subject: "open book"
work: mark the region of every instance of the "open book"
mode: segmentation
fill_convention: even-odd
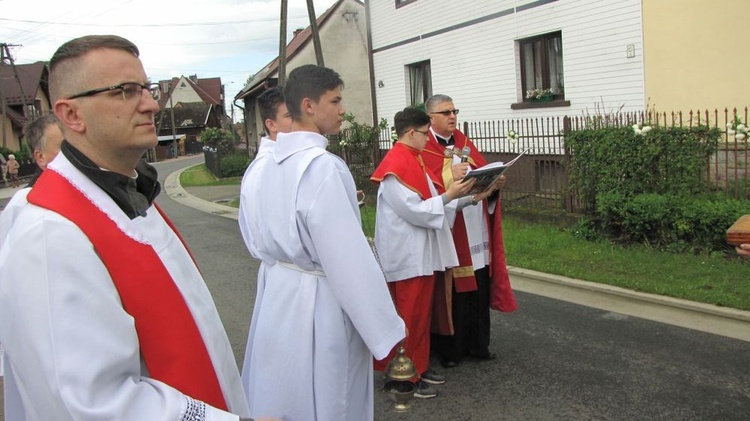
[[[511,166],[523,155],[529,150],[526,149],[513,159],[507,163],[499,162],[490,163],[482,167],[475,169],[469,169],[464,179],[476,178],[476,182],[470,194],[476,194],[485,191],[493,183]]]

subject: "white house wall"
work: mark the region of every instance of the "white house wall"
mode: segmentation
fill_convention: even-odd
[[[172,103],[175,105],[179,103],[186,103],[203,102],[203,100],[198,94],[190,83],[185,77],[181,77],[176,86],[172,95]],[[168,100],[164,107],[165,108],[170,108],[170,104]]]
[[[645,107],[644,92],[641,0],[551,0],[531,1],[488,0],[419,0],[396,9],[393,0],[370,1],[374,67],[378,118],[385,118],[392,124],[394,114],[409,104],[408,77],[404,66],[430,59],[433,94],[443,93],[453,97],[456,107],[461,110],[459,121],[481,121],[550,116],[595,114],[597,110],[612,111],[622,107],[623,111],[641,110]],[[512,110],[510,105],[522,101],[516,40],[557,31],[562,31],[565,99],[571,106]],[[464,23],[502,13],[508,14],[461,27]],[[626,58],[626,50],[629,43],[635,47],[635,58]],[[376,87],[379,81],[383,82],[383,87]]]

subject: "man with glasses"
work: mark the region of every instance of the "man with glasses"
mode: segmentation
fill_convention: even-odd
[[[209,291],[186,246],[154,201],[160,190],[155,169],[141,160],[145,151],[157,144],[154,116],[158,109],[156,85],[149,83],[134,44],[118,36],[85,36],[62,44],[50,61],[50,90],[54,110],[65,136],[60,153],[47,167],[28,195],[29,204],[22,210],[0,252],[0,338],[6,347],[6,420],[71,420],[75,419],[150,420],[236,420],[249,414],[233,353]]]
[[[493,360],[497,356],[489,350],[490,336],[490,308],[505,312],[514,311],[517,307],[509,282],[502,241],[500,202],[495,193],[505,182],[504,176],[486,191],[473,196],[472,204],[457,213],[452,229],[459,265],[446,273],[447,282],[442,285],[436,285],[436,302],[446,301],[452,308],[452,319],[439,324],[432,341],[432,348],[440,357],[442,365],[447,368],[454,367],[467,356],[480,360]],[[458,110],[448,95],[434,95],[424,104],[431,121],[429,141],[425,147],[424,158],[426,166],[440,176],[447,189],[453,183],[463,178],[469,169],[485,166],[487,162],[471,141],[457,127]],[[494,212],[494,218],[489,217]]]
[[[430,329],[433,307],[432,303],[436,274],[441,277],[446,268],[458,266],[458,260],[451,234],[449,220],[457,208],[454,200],[467,195],[474,184],[474,180],[452,183],[447,190],[433,172],[425,168],[421,153],[429,139],[430,117],[417,108],[409,107],[395,114],[394,123],[398,139],[370,178],[378,185],[375,236],[375,245],[391,293],[399,313],[405,321],[409,333],[404,344],[405,354],[413,361],[417,375],[413,380],[417,386],[414,397],[431,398],[437,396],[437,391],[429,385],[445,384],[445,377],[429,368],[430,340]],[[388,358],[376,362],[374,368],[379,371],[385,371],[388,362],[396,355],[393,350]],[[462,208],[470,203],[470,198],[458,200],[458,207]]]

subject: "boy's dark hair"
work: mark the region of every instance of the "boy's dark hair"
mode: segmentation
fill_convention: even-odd
[[[285,102],[292,119],[297,121],[302,117],[301,106],[301,102],[305,97],[317,102],[324,93],[339,88],[343,88],[344,84],[338,73],[329,68],[313,65],[303,65],[291,71],[287,79],[284,90]]]
[[[259,113],[267,134],[270,133],[268,126],[264,122],[268,119],[275,121],[279,105],[284,103],[283,87],[279,86],[275,86],[262,93],[258,98],[258,103]]]
[[[401,136],[410,130],[430,124],[430,118],[426,113],[415,107],[406,107],[404,110],[397,112],[394,118],[394,125],[397,136]]]

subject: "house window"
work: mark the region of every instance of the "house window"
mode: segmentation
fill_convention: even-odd
[[[523,101],[526,102],[532,100],[527,97],[527,92],[534,89],[541,90],[551,89],[554,99],[564,100],[563,56],[561,31],[556,32],[517,41],[519,46],[520,58],[520,69],[522,85]]]
[[[411,3],[417,0],[395,0],[395,4],[396,8],[398,8],[410,3]]]
[[[425,102],[432,94],[431,80],[430,61],[425,61],[406,66],[407,68],[409,82],[410,104],[413,105],[417,105]]]

